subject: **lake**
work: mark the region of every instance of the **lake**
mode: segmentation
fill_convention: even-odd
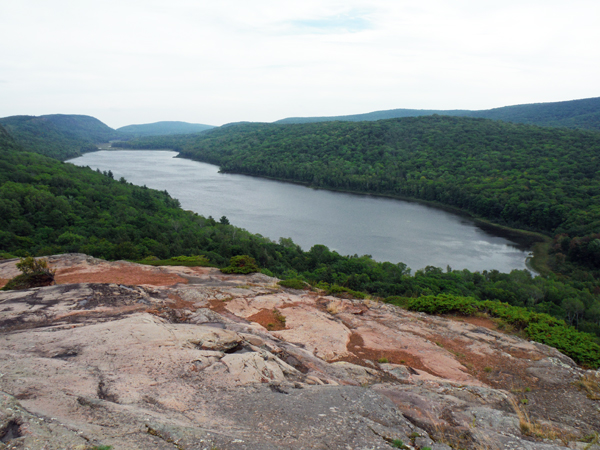
[[[183,208],[217,219],[225,215],[232,224],[274,240],[290,237],[306,251],[316,244],[323,244],[343,255],[370,255],[377,261],[403,262],[414,270],[430,265],[445,268],[448,264],[454,269],[466,269],[477,271],[497,269],[502,272],[526,268],[526,259],[529,255],[528,248],[479,227],[468,218],[418,203],[365,195],[359,195],[312,189],[304,186],[241,175],[220,173],[217,166],[176,157],[177,153],[172,151],[134,151],[120,150],[88,153],[69,161],[74,164],[112,172],[117,180],[122,176],[131,183],[169,192],[172,197],[179,199]]]

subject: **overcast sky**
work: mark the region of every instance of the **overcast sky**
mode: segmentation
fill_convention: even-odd
[[[173,120],[216,125],[236,121],[272,121],[286,117],[353,114],[395,108],[438,109],[484,109],[514,104],[557,101],[600,96],[600,2],[596,0],[508,0],[491,2],[484,0],[305,0],[301,1],[269,0],[101,0],[1,0],[0,5],[0,116],[63,113],[92,115],[114,128],[129,124]]]

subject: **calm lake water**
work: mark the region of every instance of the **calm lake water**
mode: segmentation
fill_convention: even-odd
[[[445,268],[448,264],[454,269],[485,270],[497,269],[502,272],[526,268],[527,249],[502,237],[484,231],[467,218],[413,202],[311,189],[303,186],[241,175],[219,173],[217,166],[175,157],[178,153],[171,151],[97,151],[69,161],[73,164],[112,171],[116,179],[122,177],[135,184],[168,191],[171,196],[179,199],[183,208],[217,219],[225,215],[232,224],[275,240],[290,237],[306,251],[316,244],[323,244],[343,255],[371,255],[377,261],[403,262],[414,270],[430,265]]]

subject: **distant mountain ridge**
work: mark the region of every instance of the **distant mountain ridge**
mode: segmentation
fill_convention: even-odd
[[[229,123],[220,127],[176,121],[164,121],[147,124],[128,125],[115,130],[93,117],[84,115],[52,114],[51,115],[33,116],[22,115],[0,118],[0,123],[15,141],[26,150],[63,160],[79,156],[84,152],[97,150],[97,144],[115,140],[127,141],[131,139],[161,136],[191,135],[218,128],[227,128],[248,122]],[[550,127],[560,127],[600,131],[600,97],[559,102],[516,105],[478,111],[460,110],[434,110],[398,109],[379,111],[361,114],[325,117],[295,117],[278,120],[274,124],[294,124],[337,121],[355,122],[364,121],[375,121],[384,119],[438,115],[461,117],[481,118]]]
[[[486,110],[469,112],[468,116],[473,117],[543,126],[562,127],[581,129],[600,130],[600,97],[559,102],[526,104],[520,105],[508,106]]]
[[[564,127],[568,128],[593,130],[600,131],[600,97],[558,102],[526,104],[502,107],[485,110],[435,110],[401,109],[383,110],[362,114],[322,117],[294,117],[282,119],[275,122],[281,124],[322,122],[331,121],[372,121],[384,119],[425,116],[436,114],[440,115],[484,118],[509,122],[531,124],[541,126]]]
[[[190,123],[178,121],[160,121],[155,123],[145,124],[128,125],[117,129],[118,132],[137,137],[182,134],[192,134],[208,130],[215,127],[214,126],[202,124]]]
[[[367,121],[373,121],[396,118],[428,116],[436,114],[440,115],[461,116],[467,115],[470,111],[466,110],[431,110],[407,109],[399,108],[401,109],[384,110],[352,115],[332,116],[306,117],[291,117],[272,122],[278,124],[291,124],[310,123],[334,121],[350,121],[354,122]]]

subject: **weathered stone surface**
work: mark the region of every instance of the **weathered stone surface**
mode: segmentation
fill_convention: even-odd
[[[75,431],[58,422],[56,419],[37,416],[26,411],[14,397],[0,392],[0,449],[24,449],[39,450],[43,449],[56,450],[70,448],[87,448],[88,440]]]
[[[123,262],[110,263],[82,255],[64,255],[49,258],[57,273],[57,286],[0,293],[0,448],[39,449],[84,449],[103,444],[119,449],[389,449],[396,439],[415,449],[449,450],[448,442],[455,448],[549,450],[586,447],[576,439],[600,429],[600,405],[577,389],[575,383],[585,372],[554,349],[501,333],[483,319],[433,317],[370,301],[353,301],[321,296],[316,292],[280,289],[273,279],[260,274],[227,276],[212,268],[149,267]],[[14,261],[0,261],[0,278],[7,279],[17,274]],[[275,309],[285,320],[283,329],[269,332],[266,327]]]
[[[178,328],[174,333],[181,339],[185,339],[186,342],[197,348],[204,350],[209,350],[225,352],[229,351],[240,345],[243,339],[236,333],[231,331],[218,328],[197,325],[192,327]]]

